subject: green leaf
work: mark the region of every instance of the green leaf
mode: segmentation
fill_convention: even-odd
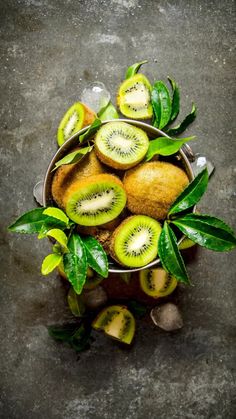
[[[64,254],[63,259],[64,269],[67,277],[69,281],[72,285],[74,289],[77,294],[81,294],[84,284],[86,280],[87,266],[87,261],[86,250],[81,239],[79,235],[74,233],[71,236],[68,242],[67,246],[69,250],[69,253]]]
[[[196,137],[195,136],[189,137],[181,139],[176,139],[164,137],[160,137],[149,142],[149,147],[146,156],[146,161],[150,160],[156,155],[168,156],[178,152],[182,145],[189,141],[193,140]]]
[[[168,216],[174,214],[181,212],[195,205],[200,200],[207,188],[208,182],[208,172],[206,167],[204,170],[197,175],[194,179],[184,190],[177,198],[173,204],[172,205],[168,213]]]
[[[170,119],[171,115],[171,101],[169,91],[165,84],[161,81],[156,81],[158,82],[155,82],[152,88],[151,95],[151,101],[154,113],[154,126],[160,129],[161,129],[167,125]]]
[[[158,254],[160,258],[163,268],[181,282],[189,283],[189,279],[184,262],[178,248],[177,240],[173,231],[166,221],[165,221],[158,243]]]
[[[96,118],[94,121],[84,133],[79,136],[79,142],[81,143],[86,140],[87,140],[95,134],[100,127],[102,122],[101,121],[99,118]]]
[[[54,253],[52,254],[50,254],[45,257],[42,263],[41,269],[41,273],[44,275],[48,275],[50,273],[61,263],[62,259],[62,255],[61,255]]]
[[[180,134],[185,131],[185,130],[195,119],[197,114],[197,110],[194,103],[193,103],[191,112],[187,115],[185,119],[178,125],[172,128],[167,129],[166,132],[167,134],[171,136]]]
[[[202,246],[212,250],[221,252],[226,251],[233,250],[236,246],[236,238],[231,228],[221,220],[211,216],[206,215],[192,214],[188,214],[183,217],[173,220],[172,223],[178,227],[186,236],[196,243]]]
[[[121,273],[120,276],[123,281],[127,284],[129,284],[129,283],[131,279],[131,273],[127,272],[128,273]]]
[[[101,121],[110,120],[119,119],[119,115],[116,109],[112,103],[110,101],[109,103],[105,108],[101,109],[98,113],[98,115]]]
[[[145,60],[144,61],[137,63],[134,64],[129,67],[128,68],[125,75],[125,79],[127,79],[135,75],[139,70],[142,65],[148,62],[149,61]]]
[[[44,214],[45,208],[37,208],[27,212],[22,215],[11,225],[8,228],[9,231],[18,233],[27,234],[33,234],[42,232],[42,228],[46,232],[48,229],[56,227],[61,228],[65,228],[65,224],[55,219]]]
[[[51,237],[55,239],[58,243],[66,249],[67,249],[67,242],[68,240],[66,235],[62,230],[58,229],[52,229],[48,231],[46,235]]]
[[[92,339],[91,334],[91,326],[83,322],[78,323],[68,323],[64,325],[59,325],[61,326],[55,325],[49,326],[48,329],[49,335],[57,341],[61,341],[69,344],[76,352],[80,352],[89,349]]]
[[[67,253],[63,255],[63,263],[66,276],[69,281],[72,285],[74,289],[77,294],[81,294],[83,287],[84,284],[86,280],[86,268],[83,266],[85,265],[84,261],[78,258],[78,256],[72,253]]]
[[[90,236],[86,236],[84,237],[83,238],[83,242],[86,249],[88,264],[94,270],[103,277],[106,278],[108,277],[108,262],[107,255],[104,250],[102,246],[94,237]]]
[[[69,224],[69,219],[66,215],[61,209],[53,207],[46,207],[48,208],[44,209],[43,214],[55,218],[59,220],[67,225]]]
[[[128,306],[129,310],[133,313],[135,317],[139,319],[143,317],[147,314],[148,308],[144,305],[135,300],[129,300],[128,302]]]
[[[168,79],[171,85],[172,91],[172,98],[171,113],[170,120],[171,122],[175,120],[179,113],[180,105],[180,94],[178,86],[174,80],[169,77],[168,78]]]
[[[87,146],[89,147],[85,147],[70,153],[56,163],[55,166],[52,171],[56,170],[59,167],[63,165],[73,164],[77,163],[83,159],[93,148],[93,146]]]
[[[85,307],[83,302],[81,298],[75,292],[73,288],[74,287],[71,287],[68,293],[67,298],[68,304],[71,311],[73,315],[77,317],[81,317],[84,313],[85,311]]]

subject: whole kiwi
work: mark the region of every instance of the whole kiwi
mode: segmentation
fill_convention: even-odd
[[[127,196],[127,206],[130,211],[135,214],[141,214],[150,216],[158,220],[164,220],[166,217],[170,207],[177,197],[189,183],[187,175],[182,169],[168,162],[154,161],[141,164],[127,171],[124,177],[123,183]]]

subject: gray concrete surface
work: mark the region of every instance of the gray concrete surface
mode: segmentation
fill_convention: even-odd
[[[65,109],[80,97],[81,91],[88,82],[98,80],[105,82],[113,97],[128,65],[145,58],[150,61],[144,70],[150,79],[165,79],[169,74],[180,83],[182,98],[182,117],[190,108],[193,99],[198,105],[198,119],[188,131],[199,138],[193,145],[194,150],[205,154],[215,163],[216,171],[201,205],[201,211],[219,216],[235,227],[235,112],[235,10],[233,1],[190,1],[106,0],[102,1],[50,0],[1,0],[0,24],[1,38],[1,166],[1,299],[0,384],[1,388],[0,417],[6,419],[143,419],[166,418],[229,419],[235,416],[235,253],[218,254],[205,250],[199,250],[198,255],[188,267],[194,285],[179,294],[179,302],[186,324],[180,332],[173,334],[164,333],[144,323],[139,324],[135,346],[129,351],[124,351],[102,335],[97,335],[93,348],[78,359],[71,348],[55,343],[48,335],[46,325],[66,321],[71,317],[65,302],[65,291],[55,273],[44,279],[40,274],[40,263],[49,250],[49,244],[33,237],[17,236],[6,232],[7,225],[23,212],[35,206],[32,195],[32,187],[42,176],[56,148],[55,135],[58,122]]]

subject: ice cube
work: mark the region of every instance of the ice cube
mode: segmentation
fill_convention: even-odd
[[[81,97],[81,102],[85,104],[89,107],[95,112],[98,113],[101,109],[106,107],[108,104],[110,100],[111,96],[105,85],[101,82],[93,82],[86,86],[83,91]]]

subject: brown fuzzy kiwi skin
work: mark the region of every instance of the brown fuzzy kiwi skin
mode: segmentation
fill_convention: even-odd
[[[55,173],[52,182],[51,191],[53,199],[60,208],[65,209],[64,200],[64,196],[68,187],[74,182],[88,177],[94,175],[100,174],[106,172],[106,168],[102,165],[96,156],[94,150],[93,150],[85,156],[80,162],[74,164],[64,165],[59,167]],[[76,148],[71,151],[79,150],[79,148]]]
[[[141,164],[126,172],[124,177],[123,182],[127,195],[127,207],[133,214],[146,215],[159,220],[164,220],[166,217],[170,207],[177,197],[189,183],[189,180],[186,173],[178,167],[170,163],[158,161],[154,161]]]
[[[83,127],[85,127],[93,123],[96,118],[96,114],[93,110],[83,103],[82,104],[85,110],[85,114],[83,123]]]

